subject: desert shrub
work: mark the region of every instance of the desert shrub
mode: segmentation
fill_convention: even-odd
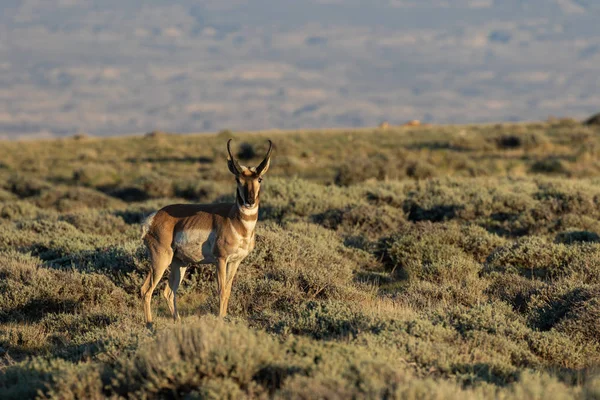
[[[167,205],[174,203],[173,199],[154,199],[141,202],[129,203],[126,207],[118,208],[112,210],[113,215],[120,217],[128,224],[139,224],[148,216],[155,211],[156,211]]]
[[[120,206],[120,202],[102,193],[95,190],[81,187],[77,188],[72,188],[58,187],[47,191],[38,196],[33,200],[36,205],[41,208],[48,208],[60,211],[67,211],[71,212],[77,210],[89,208],[101,208],[103,209]]]
[[[516,149],[520,148],[529,150],[537,147],[547,143],[548,141],[546,137],[542,133],[534,132],[529,133],[525,133],[503,134],[498,136],[494,139],[498,148],[501,149]]]
[[[42,268],[38,259],[13,252],[2,252],[0,256],[2,260],[1,268],[2,282],[4,296],[2,300],[3,308],[0,313],[2,319],[19,319],[38,318],[49,312],[59,312],[63,310],[81,310],[85,307],[91,307],[98,304],[108,305],[118,308],[124,304],[125,294],[117,288],[106,277],[96,274],[80,274],[72,272],[54,270]]]
[[[35,177],[18,175],[12,175],[4,185],[8,190],[21,198],[25,198],[35,196],[40,194],[44,191],[51,189],[51,184],[45,181]]]
[[[201,202],[211,202],[221,196],[233,193],[235,190],[233,185],[219,183],[212,181],[179,181],[174,183],[174,196]]]
[[[567,244],[587,242],[600,242],[600,237],[597,233],[593,232],[585,231],[568,231],[566,232],[560,232],[556,235],[555,239],[555,243],[562,243]]]
[[[569,337],[578,336],[587,340],[594,341],[600,344],[600,328],[598,322],[600,319],[600,302],[598,294],[599,290],[596,290],[594,296],[579,302],[574,305],[560,322],[553,327],[558,331],[566,333]]]
[[[334,339],[349,339],[354,338],[363,331],[377,331],[379,323],[376,319],[354,308],[347,303],[336,301],[319,302],[313,301],[309,301],[294,309],[284,315],[279,316],[277,323],[269,325],[269,328],[276,333],[289,333],[306,335],[319,340],[325,339],[329,340]]]
[[[144,137],[148,139],[163,139],[169,135],[169,133],[161,130],[152,130],[154,131],[150,131],[145,134]]]
[[[588,340],[597,340],[599,331],[597,321],[600,311],[598,300],[600,289],[596,286],[579,285],[575,286],[562,284],[546,287],[536,293],[532,301],[532,311],[530,315],[531,323],[537,328],[543,330],[555,329],[573,335],[579,333]]]
[[[63,366],[52,372],[51,378],[42,391],[42,398],[53,399],[63,399],[63,398],[100,400],[105,398],[104,389],[105,383],[102,378],[103,370],[96,365],[79,365],[75,368],[67,365]]]
[[[117,245],[107,244],[101,245],[97,241],[95,246],[87,246],[83,243],[76,243],[71,251],[65,246],[52,249],[39,256],[48,258],[51,264],[57,268],[71,267],[81,271],[94,271],[102,274],[129,293],[137,293],[149,268],[148,265],[149,259],[145,248],[141,241],[138,239]]]
[[[57,376],[61,376],[61,372],[74,369],[73,364],[67,362],[60,359],[56,359],[50,360],[39,357],[33,358],[22,363],[6,368],[3,374],[0,374],[0,396],[5,399],[12,399],[35,398],[44,392]],[[91,392],[89,393],[92,397],[97,393]]]
[[[522,143],[522,139],[515,135],[504,135],[497,138],[496,137],[496,142],[498,147],[508,149],[521,147]]]
[[[400,275],[407,273],[410,277],[411,273],[416,277],[436,270],[435,264],[453,261],[457,263],[454,277],[460,279],[461,273],[458,271],[464,271],[467,275],[479,269],[478,263],[484,259],[497,247],[506,242],[501,238],[478,227],[452,225],[440,226],[429,223],[419,223],[412,225],[403,225],[400,230],[390,237],[384,238],[380,241],[380,252],[392,270],[401,268]]]
[[[227,129],[221,129],[217,134],[218,139],[220,139],[220,141],[226,141],[230,138],[234,138],[235,136],[233,132],[231,130]]]
[[[545,331],[538,331],[534,330],[527,335],[527,343],[532,353],[533,353],[548,366],[564,368],[572,374],[576,371],[593,371],[600,361],[599,353],[600,347],[592,341],[582,341],[577,337],[571,337],[555,330]],[[572,377],[568,372],[564,377],[575,382],[577,378]]]
[[[241,160],[247,161],[257,157],[257,154],[255,150],[253,145],[247,142],[244,142],[240,144],[240,148],[236,155],[237,158]]]
[[[404,186],[398,182],[390,181],[392,182],[379,182],[375,185],[364,185],[364,196],[369,203],[375,205],[387,205],[396,208],[402,208],[405,201]]]
[[[408,165],[406,169],[406,176],[416,179],[425,179],[433,177],[439,174],[438,173],[435,166],[427,162],[419,160]]]
[[[534,198],[542,203],[543,206],[553,213],[562,215],[570,213],[574,213],[582,215],[590,215],[598,216],[597,210],[600,205],[600,192],[595,186],[565,181],[540,181],[538,184],[538,191],[534,194]]]
[[[509,339],[519,344],[520,341],[524,340],[529,330],[528,329],[525,318],[515,313],[510,306],[502,302],[491,302],[486,304],[482,304],[472,307],[466,307],[462,305],[451,307],[437,314],[433,318],[434,324],[441,324],[444,326],[450,326],[462,336],[466,338],[470,338],[473,332],[483,332],[494,335],[497,335],[505,339]],[[519,359],[521,363],[526,363],[532,366],[536,364],[535,358],[528,354],[525,347],[516,346],[512,350],[521,354],[510,356],[514,359]]]
[[[313,215],[313,221],[327,228],[341,230],[347,233],[356,232],[371,238],[378,238],[384,235],[389,234],[398,229],[400,225],[405,224],[406,220],[404,214],[401,210],[387,206],[378,207],[370,205],[359,205],[347,207],[343,209],[331,209],[319,214]]]
[[[359,189],[350,188],[346,189],[330,186],[324,186],[298,179],[273,179],[265,182],[261,189],[265,191],[261,196],[265,199],[261,206],[260,219],[273,219],[279,221],[293,220],[318,214],[331,209],[340,208],[355,204],[361,204]]]
[[[0,202],[10,201],[15,199],[17,196],[13,193],[10,191],[0,188]]]
[[[403,209],[407,214],[407,218],[412,221],[431,221],[438,222],[447,220],[457,218],[468,202],[466,197],[470,195],[469,188],[464,188],[459,184],[434,180],[431,180],[424,183],[417,183],[414,188],[410,188],[408,195],[402,205]]]
[[[109,235],[113,235],[126,232],[130,228],[121,217],[113,215],[107,212],[101,212],[88,211],[84,212],[72,213],[61,216],[59,219],[67,222],[77,228],[79,231],[90,234]],[[139,231],[135,228],[136,233]]]
[[[167,393],[175,393],[184,394],[194,388],[203,388],[210,380],[231,378],[227,388],[240,395],[244,388],[247,395],[260,395],[265,389],[253,382],[253,378],[261,368],[277,362],[282,353],[278,344],[264,333],[254,332],[241,326],[231,327],[213,319],[193,328],[189,327],[173,330],[159,336],[157,340],[144,348],[132,360],[125,360],[117,368],[112,385],[115,392],[121,395],[152,396],[161,396]]]
[[[117,185],[120,180],[119,172],[113,166],[104,164],[86,164],[73,172],[73,181],[77,184],[90,187],[109,187]]]
[[[41,267],[39,259],[14,252],[1,252],[0,257],[0,275],[2,279],[0,283],[0,301],[3,305],[0,315],[0,322],[6,327],[0,333],[0,345],[7,349],[16,356],[20,354],[35,354],[39,355],[50,352],[57,356],[61,354],[65,357],[77,359],[90,351],[98,351],[100,347],[90,348],[88,344],[91,336],[119,318],[127,308],[132,306],[131,299],[122,289],[118,288],[106,277],[97,273],[82,274],[71,271],[58,271]],[[99,334],[93,341],[103,343],[103,335]]]
[[[526,276],[549,280],[555,280],[561,277],[579,278],[591,283],[598,282],[598,268],[600,268],[600,251],[597,245],[586,243],[569,245],[550,243],[543,237],[530,236],[522,238],[509,245],[497,248],[487,259],[485,270],[490,271],[494,270],[498,271],[518,273]]]
[[[340,166],[334,179],[335,184],[339,186],[348,186],[365,181],[369,179],[381,180],[388,179],[398,179],[403,177],[404,173],[398,168],[397,161],[394,161],[385,155],[380,153],[366,158],[351,159]]]
[[[346,256],[346,252],[335,233],[314,225],[302,223],[288,225],[285,229],[271,223],[261,225],[255,250],[251,253],[240,268],[239,278],[234,286],[232,297],[232,310],[247,313],[257,313],[267,309],[289,310],[295,305],[314,299],[350,299],[363,296],[352,283],[353,271],[359,267]]]
[[[450,140],[449,147],[454,150],[467,152],[468,151],[486,151],[493,150],[495,144],[490,142],[484,135],[477,134],[476,132],[469,132],[465,130],[461,130],[454,135]]]
[[[52,267],[62,269],[74,269],[86,272],[96,272],[104,274],[114,282],[128,290],[138,290],[142,276],[147,269],[147,257],[137,228],[125,225],[120,217],[100,217],[100,222],[94,224],[95,219],[86,214],[79,215],[68,214],[63,220],[51,219],[27,220],[11,225],[0,225],[0,249],[27,251],[35,255]]]
[[[23,218],[33,218],[39,215],[43,211],[31,203],[27,201],[22,201],[17,201],[0,203],[0,218],[11,220],[15,220]]]
[[[567,168],[566,168],[561,160],[556,158],[549,158],[537,161],[531,166],[531,172],[535,173],[554,174],[564,174],[568,172]]]
[[[292,176],[296,175],[304,170],[307,165],[304,160],[298,157],[281,155],[272,161],[271,168],[275,168],[279,171],[285,176]]]
[[[142,189],[135,187],[129,187],[122,187],[112,188],[107,190],[107,194],[118,199],[122,200],[126,202],[140,202],[148,200],[149,198],[148,194]]]
[[[509,273],[495,273],[490,276],[491,282],[486,292],[493,299],[498,299],[506,302],[512,306],[514,310],[524,314],[528,313],[530,308],[529,305],[532,299],[533,295],[540,292],[546,285],[544,282],[527,278],[520,275]]]
[[[469,221],[485,228],[490,231],[506,236],[521,236],[529,234],[546,234],[570,228],[580,227],[587,230],[593,230],[599,227],[597,223],[600,195],[594,186],[581,183],[575,184],[565,180],[541,180],[537,182],[515,180],[511,180],[490,186],[487,182],[477,180],[477,185],[467,185],[464,180],[433,179],[425,182],[418,182],[413,185],[406,184],[402,189],[404,194],[380,194],[371,190],[368,200],[375,202],[385,201],[396,204],[402,200],[402,206],[410,221],[425,221],[442,222],[450,220],[461,221]]]
[[[452,161],[451,167],[456,171],[458,176],[475,177],[482,177],[494,174],[496,168],[492,168],[490,171],[490,165],[483,165],[470,157],[466,154],[458,154],[450,160]],[[444,173],[437,172],[436,176],[443,176]]]
[[[558,217],[554,226],[557,233],[555,239],[558,242],[565,240],[569,243],[576,241],[586,241],[593,242],[594,235],[596,232],[600,232],[600,221],[592,215],[584,215],[577,213],[567,213]],[[572,236],[572,231],[575,237]],[[575,232],[582,232],[580,233],[574,233]]]
[[[412,237],[403,235],[394,239],[387,249],[387,255],[395,267],[392,272],[396,271],[399,276],[414,280],[426,280],[439,283],[449,280],[461,280],[475,275],[480,270],[480,265],[464,254],[462,250],[449,244],[437,242],[433,240],[427,241],[423,238],[417,241]]]
[[[473,221],[484,226],[494,223],[508,223],[512,225],[523,224],[522,216],[535,205],[535,200],[526,194],[528,190],[534,190],[535,186],[531,188],[518,182],[508,182],[502,185],[489,185],[485,180],[477,180],[477,185],[467,184],[465,180],[443,180],[434,179],[423,183],[417,183],[414,187],[409,188],[403,207],[411,221],[429,221],[440,222],[452,219]]]
[[[81,251],[109,245],[115,242],[115,237],[84,234],[79,231],[72,225],[64,221],[59,221],[55,219],[45,218],[44,219],[26,220],[20,221],[13,227],[5,226],[4,228],[12,233],[5,237],[0,237],[0,242],[5,248],[18,247],[33,252],[45,260],[53,260],[74,253]]]
[[[139,178],[134,182],[134,186],[142,191],[146,196],[146,198],[150,198],[173,197],[174,191],[173,184],[172,180],[166,177],[156,174],[151,174],[149,175],[145,175]]]

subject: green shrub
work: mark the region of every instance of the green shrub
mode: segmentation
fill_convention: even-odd
[[[91,187],[96,187],[96,188],[117,186],[120,181],[119,172],[113,166],[104,164],[87,164],[73,172],[73,180],[76,184]]]
[[[407,167],[406,172],[406,176],[416,179],[424,179],[431,178],[439,174],[438,173],[435,166],[434,166],[429,163],[422,161],[417,161],[412,163]]]
[[[600,247],[588,243],[568,245],[551,243],[542,237],[531,236],[519,239],[512,244],[497,248],[487,259],[485,270],[518,273],[529,277],[550,280],[555,280],[562,277],[568,277],[582,279],[586,282],[593,283],[599,282],[598,273],[600,269]]]
[[[84,188],[72,188],[56,187],[41,194],[34,199],[34,203],[41,208],[46,208],[69,212],[91,208],[96,208],[103,209],[120,206],[120,202],[102,193],[92,189]]]
[[[254,333],[243,327],[229,327],[213,319],[193,328],[189,327],[172,330],[159,336],[157,340],[144,348],[132,360],[125,360],[117,368],[112,386],[114,391],[123,396],[162,396],[168,393],[179,393],[184,394],[194,388],[201,388],[214,379],[223,379],[230,378],[228,388],[239,395],[244,388],[248,395],[258,396],[265,390],[254,383],[253,378],[260,368],[277,361],[280,354],[280,346],[264,333]],[[203,390],[211,391],[210,387]]]
[[[495,273],[490,278],[493,280],[487,290],[488,295],[492,298],[501,300],[508,303],[517,311],[523,314],[529,313],[530,309],[529,305],[533,296],[547,286],[544,282],[527,278],[520,275],[509,273]]]
[[[265,191],[260,196],[265,199],[261,204],[260,219],[274,219],[280,221],[293,220],[318,214],[334,208],[342,208],[347,206],[361,203],[358,189],[344,189],[333,186],[324,186],[297,179],[274,179],[266,181],[260,189]]]
[[[42,212],[39,208],[27,201],[13,201],[11,202],[6,202],[0,205],[0,217],[4,219],[11,220],[16,220],[24,218],[33,218],[39,215]]]
[[[491,234],[480,228],[474,227],[453,225],[440,226],[429,223],[421,223],[413,225],[405,225],[395,234],[380,241],[380,250],[389,267],[403,276],[414,277],[418,279],[437,276],[441,279],[461,279],[474,274],[480,269],[479,263],[498,246],[504,243],[503,239]],[[449,276],[444,276],[446,269]]]
[[[51,187],[50,183],[47,182],[34,177],[18,175],[15,175],[10,177],[8,181],[5,183],[5,187],[10,191],[16,195],[21,198],[26,198],[35,196],[39,195],[43,192],[50,189]]]
[[[556,235],[555,242],[558,243],[570,244],[575,243],[584,243],[589,242],[594,243],[600,241],[600,237],[597,233],[593,232],[583,231],[568,231],[566,232],[561,232]]]
[[[568,172],[562,161],[556,158],[550,158],[542,160],[536,161],[531,167],[531,172],[535,173],[554,174],[564,174]]]
[[[398,167],[398,161],[380,153],[367,157],[369,158],[352,159],[341,165],[338,170],[334,180],[335,184],[341,186],[348,186],[362,182],[371,179],[379,180],[390,179],[399,179],[406,175]]]
[[[501,149],[525,149],[530,150],[542,145],[546,144],[548,141],[546,137],[540,133],[535,132],[531,133],[523,133],[503,134],[498,136],[494,139],[498,148]]]
[[[149,175],[145,175],[137,179],[134,183],[134,187],[138,188],[149,198],[173,197],[174,191],[173,184],[172,180],[166,177],[156,174],[151,174]]]
[[[370,205],[359,205],[355,206],[350,206],[343,209],[330,209],[323,213],[314,215],[312,220],[327,228],[340,230],[346,233],[358,233],[366,236],[370,238],[377,238],[395,231],[402,225],[407,223],[404,214],[401,210],[387,206],[378,207]]]

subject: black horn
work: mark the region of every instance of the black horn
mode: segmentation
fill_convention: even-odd
[[[228,165],[231,172],[235,174],[242,174],[243,169],[242,168],[239,163],[233,156],[230,148],[230,144],[232,140],[233,139],[229,139],[227,143],[227,148],[229,156],[228,159]]]
[[[271,154],[272,150],[272,141],[268,140],[269,144],[269,148],[266,155],[264,159],[261,163],[256,169],[256,172],[260,175],[264,173],[265,173],[268,168],[270,161]]]

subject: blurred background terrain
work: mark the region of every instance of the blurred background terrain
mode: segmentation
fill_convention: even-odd
[[[29,0],[5,0],[0,3],[0,136],[10,137],[66,135],[84,131],[96,135],[140,133],[156,129],[178,132],[217,131],[221,129],[250,130],[373,126],[386,119],[395,124],[411,119],[440,123],[540,120],[552,115],[581,118],[597,111],[600,103],[600,23],[600,4],[590,0],[418,0],[343,1],[333,0],[288,1],[259,0],[248,3],[232,0],[207,1]]]

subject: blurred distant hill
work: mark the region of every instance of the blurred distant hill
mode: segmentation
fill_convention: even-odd
[[[83,131],[97,135],[143,132],[154,129],[183,132],[228,129],[302,128],[375,125],[385,119],[395,123],[415,118],[439,123],[544,119],[550,115],[584,117],[600,109],[600,2],[593,0],[310,0],[198,1],[136,0],[1,0],[0,5],[0,133],[3,137],[65,135]]]

